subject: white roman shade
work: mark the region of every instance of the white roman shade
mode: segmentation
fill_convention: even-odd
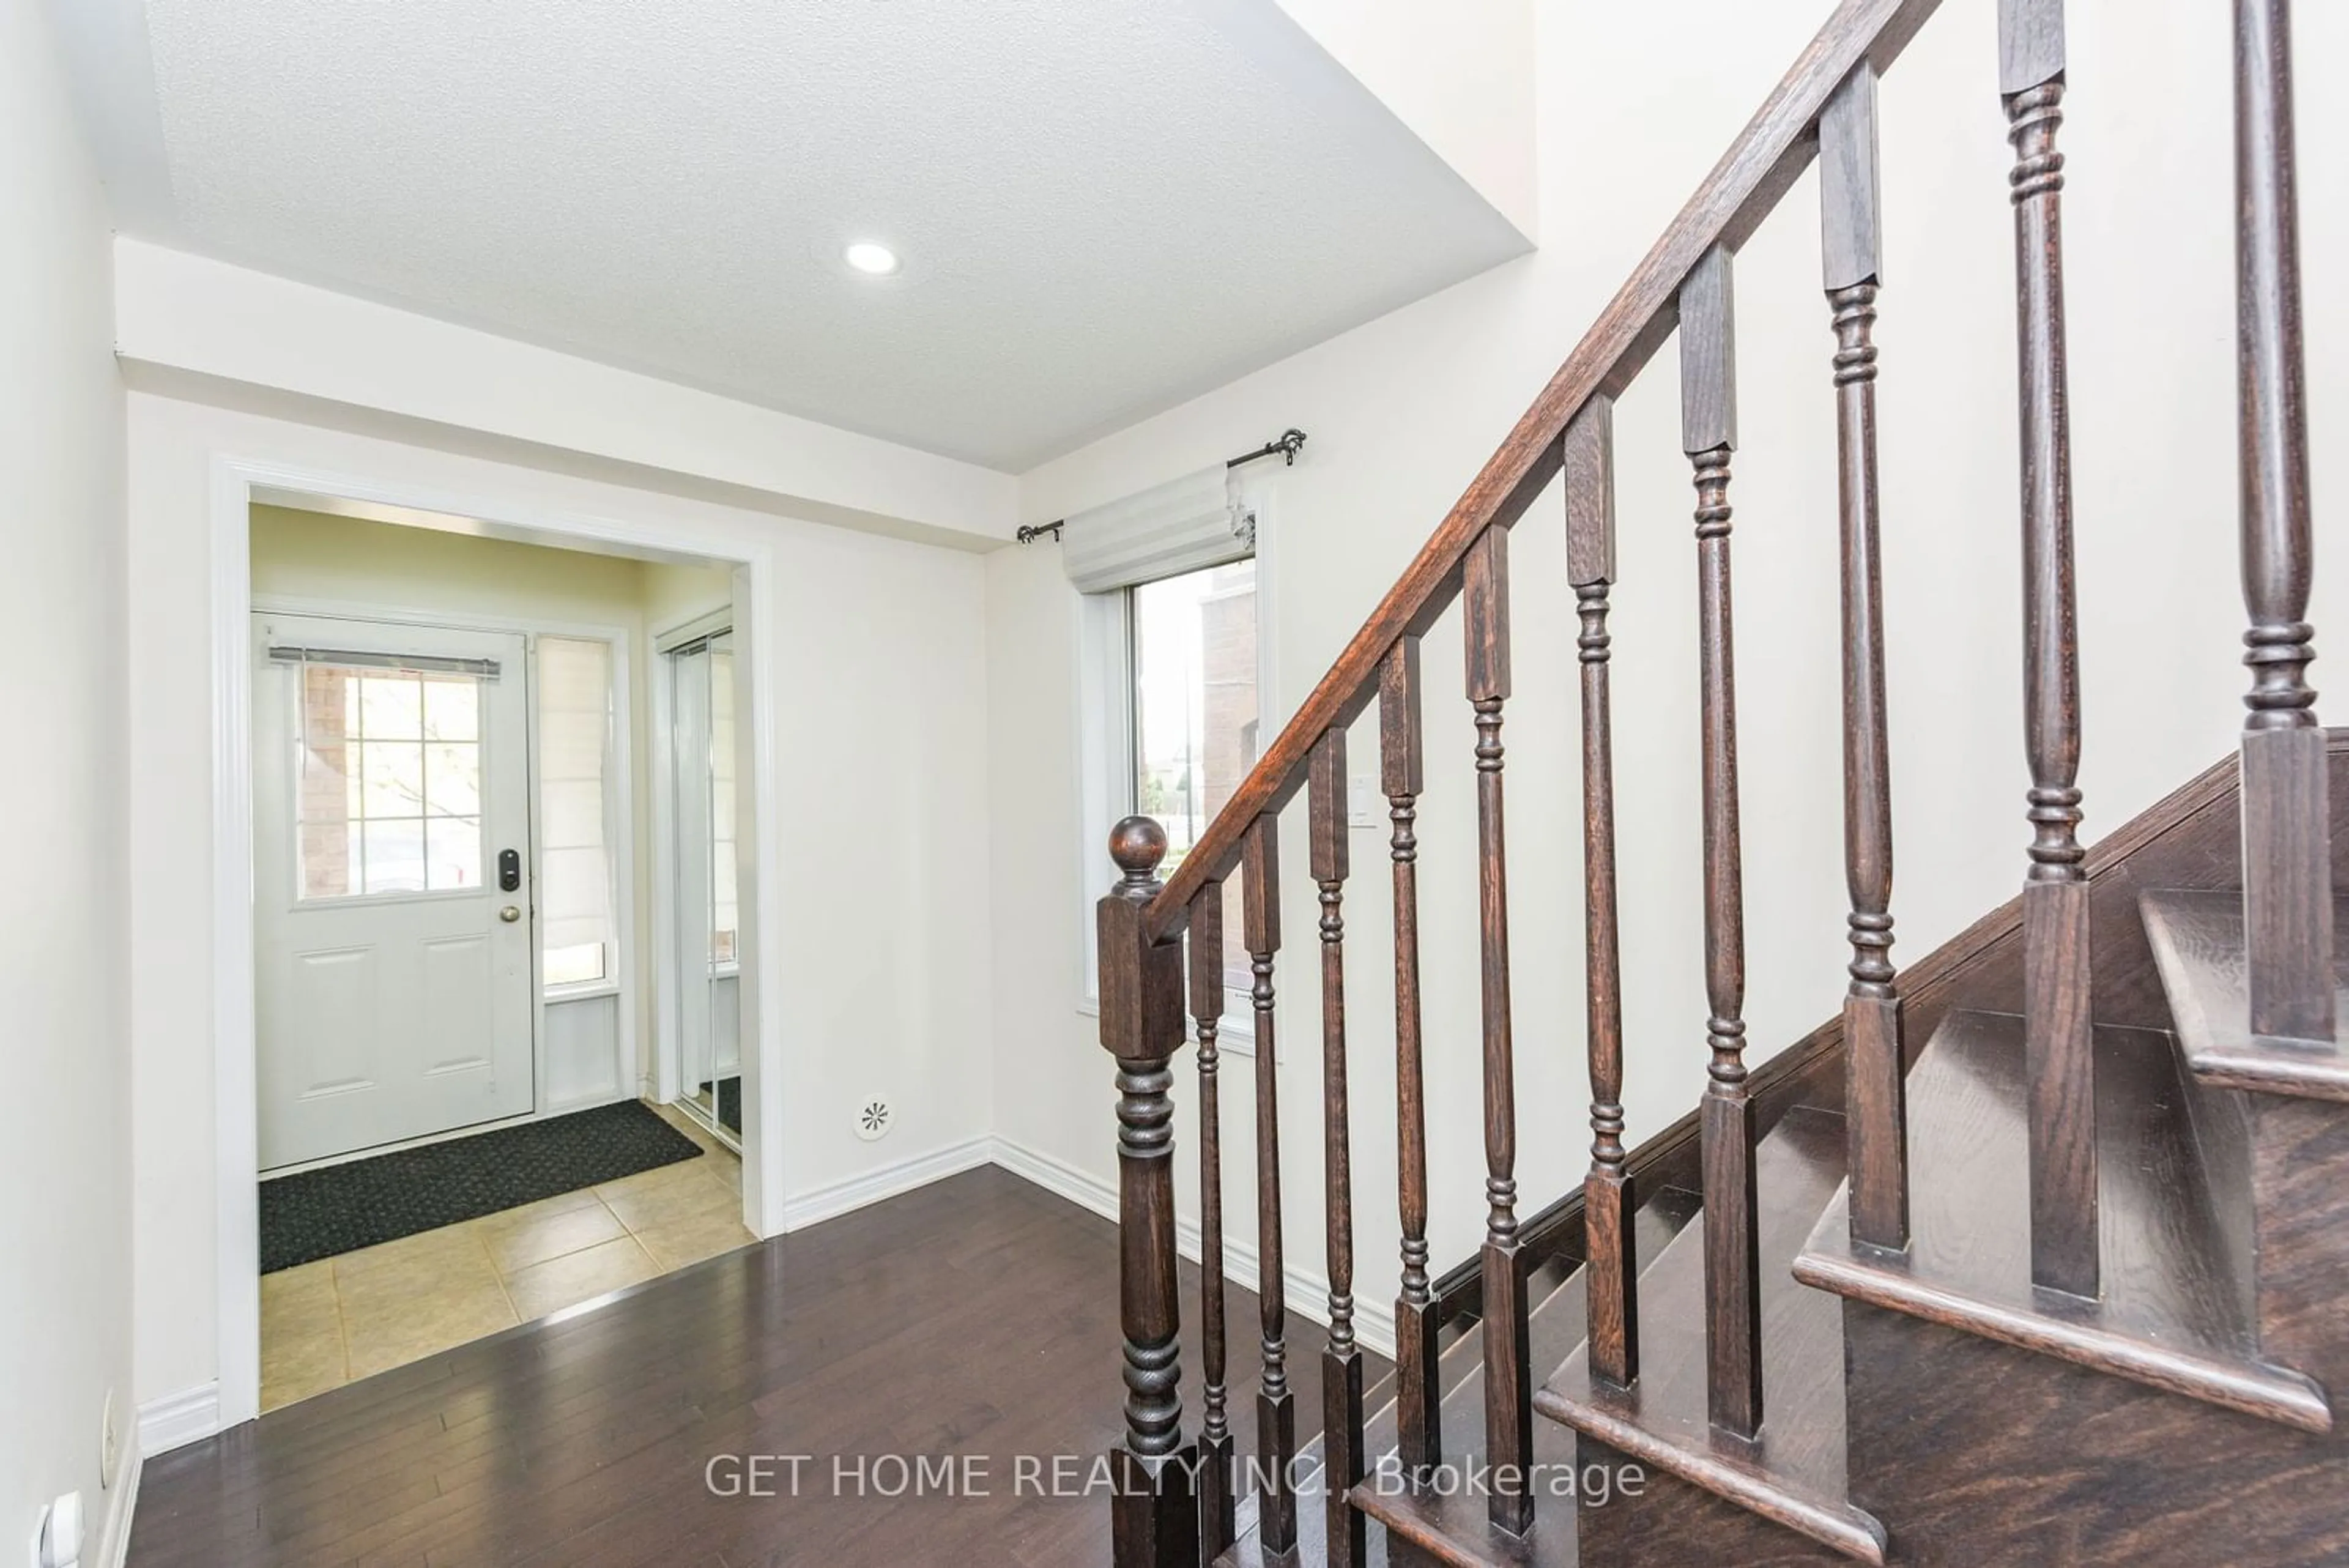
[[[537,644],[540,802],[538,834],[542,864],[538,897],[544,981],[551,986],[616,980],[610,961],[614,932],[611,855],[606,837],[606,769],[610,748],[612,693],[611,646],[601,640],[541,636]]]
[[[1062,561],[1069,578],[1081,593],[1102,593],[1250,557],[1256,551],[1254,511],[1241,503],[1229,469],[1219,464],[1111,504],[1074,514],[1066,519],[1061,535]]]

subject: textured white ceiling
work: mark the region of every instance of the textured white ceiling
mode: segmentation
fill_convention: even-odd
[[[1267,0],[146,0],[169,208],[141,225],[163,240],[994,466],[1017,470],[1524,251],[1526,239]],[[851,238],[881,239],[905,256],[903,275],[880,282],[848,274],[838,254]]]

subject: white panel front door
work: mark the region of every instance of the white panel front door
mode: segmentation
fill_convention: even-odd
[[[261,1167],[265,1170],[446,1131],[533,1110],[533,938],[525,639],[517,635],[398,625],[337,618],[263,615],[255,617],[255,889]]]

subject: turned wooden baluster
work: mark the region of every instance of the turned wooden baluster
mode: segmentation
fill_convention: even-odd
[[[1171,1057],[1185,1044],[1182,952],[1180,940],[1153,941],[1146,929],[1146,907],[1162,886],[1154,873],[1168,846],[1164,828],[1147,817],[1130,815],[1113,828],[1109,845],[1123,878],[1097,905],[1102,1043],[1117,1059],[1121,1304],[1126,1432],[1112,1453],[1113,1560],[1118,1568],[1169,1568],[1197,1563],[1198,1522],[1193,1481],[1197,1452],[1182,1439],[1178,1301],[1174,1207]]]
[[[1439,1319],[1434,1310],[1429,1271],[1427,1170],[1416,893],[1416,802],[1424,784],[1418,638],[1406,636],[1392,649],[1380,666],[1379,689],[1382,783],[1390,805],[1392,870],[1402,1278],[1396,1310],[1399,1459],[1407,1475],[1419,1476],[1442,1459]]]
[[[1863,62],[1831,98],[1819,123],[1824,281],[1837,344],[1833,362],[1837,401],[1844,665],[1843,688],[1845,811],[1850,984],[1842,1012],[1846,1050],[1850,1235],[1854,1241],[1898,1251],[1909,1241],[1902,1007],[1891,961],[1892,823],[1885,691],[1876,423],[1877,349],[1872,339],[1881,271],[1875,68]]]
[[[1195,1023],[1200,1103],[1201,1251],[1203,1417],[1199,1448],[1198,1497],[1202,1561],[1210,1562],[1236,1540],[1235,1444],[1227,1412],[1224,1226],[1220,1156],[1220,1023],[1223,1009],[1223,883],[1209,880],[1192,899],[1187,913],[1190,1004]]]
[[[2248,628],[2246,661],[2253,672],[2241,751],[2244,889],[2251,1028],[2258,1035],[2332,1041],[2336,1028],[2326,745],[2306,676],[2314,634],[2305,620],[2313,574],[2288,5],[2285,0],[2236,0],[2235,30],[2241,552]]]
[[[1616,568],[1611,400],[1599,394],[1588,402],[1566,429],[1562,450],[1568,533],[1568,579],[1578,597],[1583,780],[1588,1057],[1591,1093],[1592,1164],[1585,1184],[1586,1242],[1589,1365],[1595,1376],[1625,1387],[1638,1377],[1636,1287],[1638,1270],[1632,1222],[1636,1202],[1624,1145],[1623,1071],[1608,630],[1609,597]]]
[[[1478,815],[1484,1111],[1488,1206],[1486,1238],[1481,1253],[1486,1457],[1495,1470],[1487,1511],[1495,1526],[1522,1534],[1532,1523],[1529,1350],[1525,1281],[1520,1264],[1515,1168],[1516,1136],[1511,1025],[1503,791],[1502,709],[1510,691],[1506,530],[1494,525],[1469,548],[1463,566],[1468,694],[1475,712]]]
[[[1250,954],[1253,981],[1251,993],[1256,1035],[1256,1122],[1261,1349],[1261,1383],[1257,1404],[1258,1539],[1267,1553],[1288,1552],[1297,1541],[1297,1514],[1289,1465],[1296,1452],[1294,1397],[1286,1371],[1284,1259],[1282,1239],[1273,965],[1279,943],[1278,824],[1268,814],[1252,823],[1243,842],[1243,941]]]
[[[2098,1292],[2097,1194],[2091,1020],[2090,909],[2078,830],[2080,722],[2074,579],[2060,202],[2064,159],[2056,147],[2064,88],[2064,10],[2060,0],[2001,0],[2002,89],[2016,160],[2010,179],[2015,213],[2025,607],[2026,741],[2033,784],[2028,797],[2034,834],[2023,896],[2024,992],[2033,1280],[2041,1285],[2088,1298]]]
[[[1762,1424],[1761,1326],[1754,1116],[1744,1058],[1744,952],[1736,750],[1730,542],[1729,466],[1736,441],[1734,345],[1731,253],[1716,245],[1692,271],[1681,292],[1679,322],[1684,450],[1692,463],[1699,568],[1705,943],[1710,1062],[1700,1127],[1706,1276],[1709,1414],[1713,1425],[1749,1438]]]
[[[1349,870],[1346,732],[1332,727],[1311,751],[1308,779],[1310,867],[1319,890],[1323,1040],[1326,1231],[1330,1326],[1322,1369],[1328,1563],[1333,1568],[1358,1568],[1366,1556],[1366,1517],[1349,1502],[1347,1493],[1364,1475],[1363,1363],[1354,1327],[1353,1251],[1343,971],[1343,888]]]

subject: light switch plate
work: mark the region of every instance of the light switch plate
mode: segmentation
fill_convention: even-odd
[[[1349,778],[1349,824],[1353,828],[1374,828],[1379,826],[1378,810],[1380,800],[1375,775],[1357,773]]]

